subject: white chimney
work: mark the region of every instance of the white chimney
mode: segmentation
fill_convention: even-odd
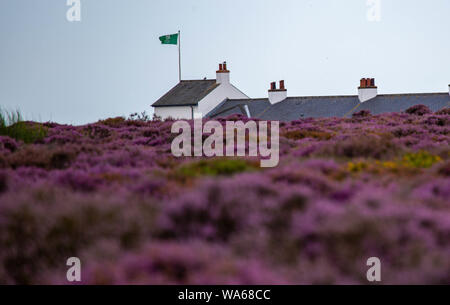
[[[367,78],[362,78],[361,81],[360,87],[358,89],[358,94],[360,102],[363,103],[370,100],[374,98],[378,95],[378,91],[376,86],[375,85],[375,79]]]
[[[285,85],[284,80],[281,80],[280,83],[280,87],[278,90],[276,87],[276,83],[274,82],[271,83],[271,86],[268,92],[269,100],[270,103],[273,104],[279,103],[287,98],[287,90],[285,87]]]
[[[225,61],[223,64],[219,64],[219,69],[220,70],[216,71],[216,80],[217,84],[230,84],[230,72],[231,71],[227,70],[227,64]]]
[[[450,94],[450,84],[448,85],[449,91],[449,96]]]

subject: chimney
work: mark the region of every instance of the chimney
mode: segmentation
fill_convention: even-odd
[[[448,85],[449,91],[449,96],[450,94],[450,84]]]
[[[375,85],[375,79],[373,78],[362,78],[360,82],[360,86],[358,89],[358,94],[360,102],[363,103],[370,100],[374,98],[378,95],[378,90],[376,86]]]
[[[285,84],[284,80],[281,80],[280,83],[280,87],[278,90],[276,87],[276,83],[274,82],[272,82],[270,88],[268,92],[269,100],[271,104],[275,104],[280,102],[286,99],[287,97],[287,89],[285,88]]]
[[[231,71],[227,70],[227,64],[226,62],[222,62],[224,63],[219,64],[219,70],[216,71],[216,80],[217,84],[230,84],[230,72]]]

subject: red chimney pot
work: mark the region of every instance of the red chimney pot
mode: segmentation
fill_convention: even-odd
[[[360,81],[360,86],[361,88],[365,88],[365,84],[366,82],[364,78],[363,77]]]

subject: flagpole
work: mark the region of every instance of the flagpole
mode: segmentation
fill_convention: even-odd
[[[179,57],[179,80],[181,83],[181,38],[180,31],[178,31],[178,37],[179,41],[178,41]]]

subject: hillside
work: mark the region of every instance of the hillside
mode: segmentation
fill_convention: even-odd
[[[450,114],[448,109],[433,114],[418,107],[408,112],[373,116],[363,111],[350,118],[304,119],[280,124],[280,165],[271,169],[260,169],[258,160],[250,158],[174,158],[170,150],[172,121],[158,121],[111,119],[84,126],[73,126],[50,123],[39,125],[39,136],[25,142],[4,135],[0,138],[0,284],[24,283],[28,284],[65,283],[67,257],[78,256],[83,263],[83,283],[96,284],[144,283],[149,284],[344,284],[351,283],[366,284],[366,259],[379,256],[383,265],[383,284],[450,284]]]

